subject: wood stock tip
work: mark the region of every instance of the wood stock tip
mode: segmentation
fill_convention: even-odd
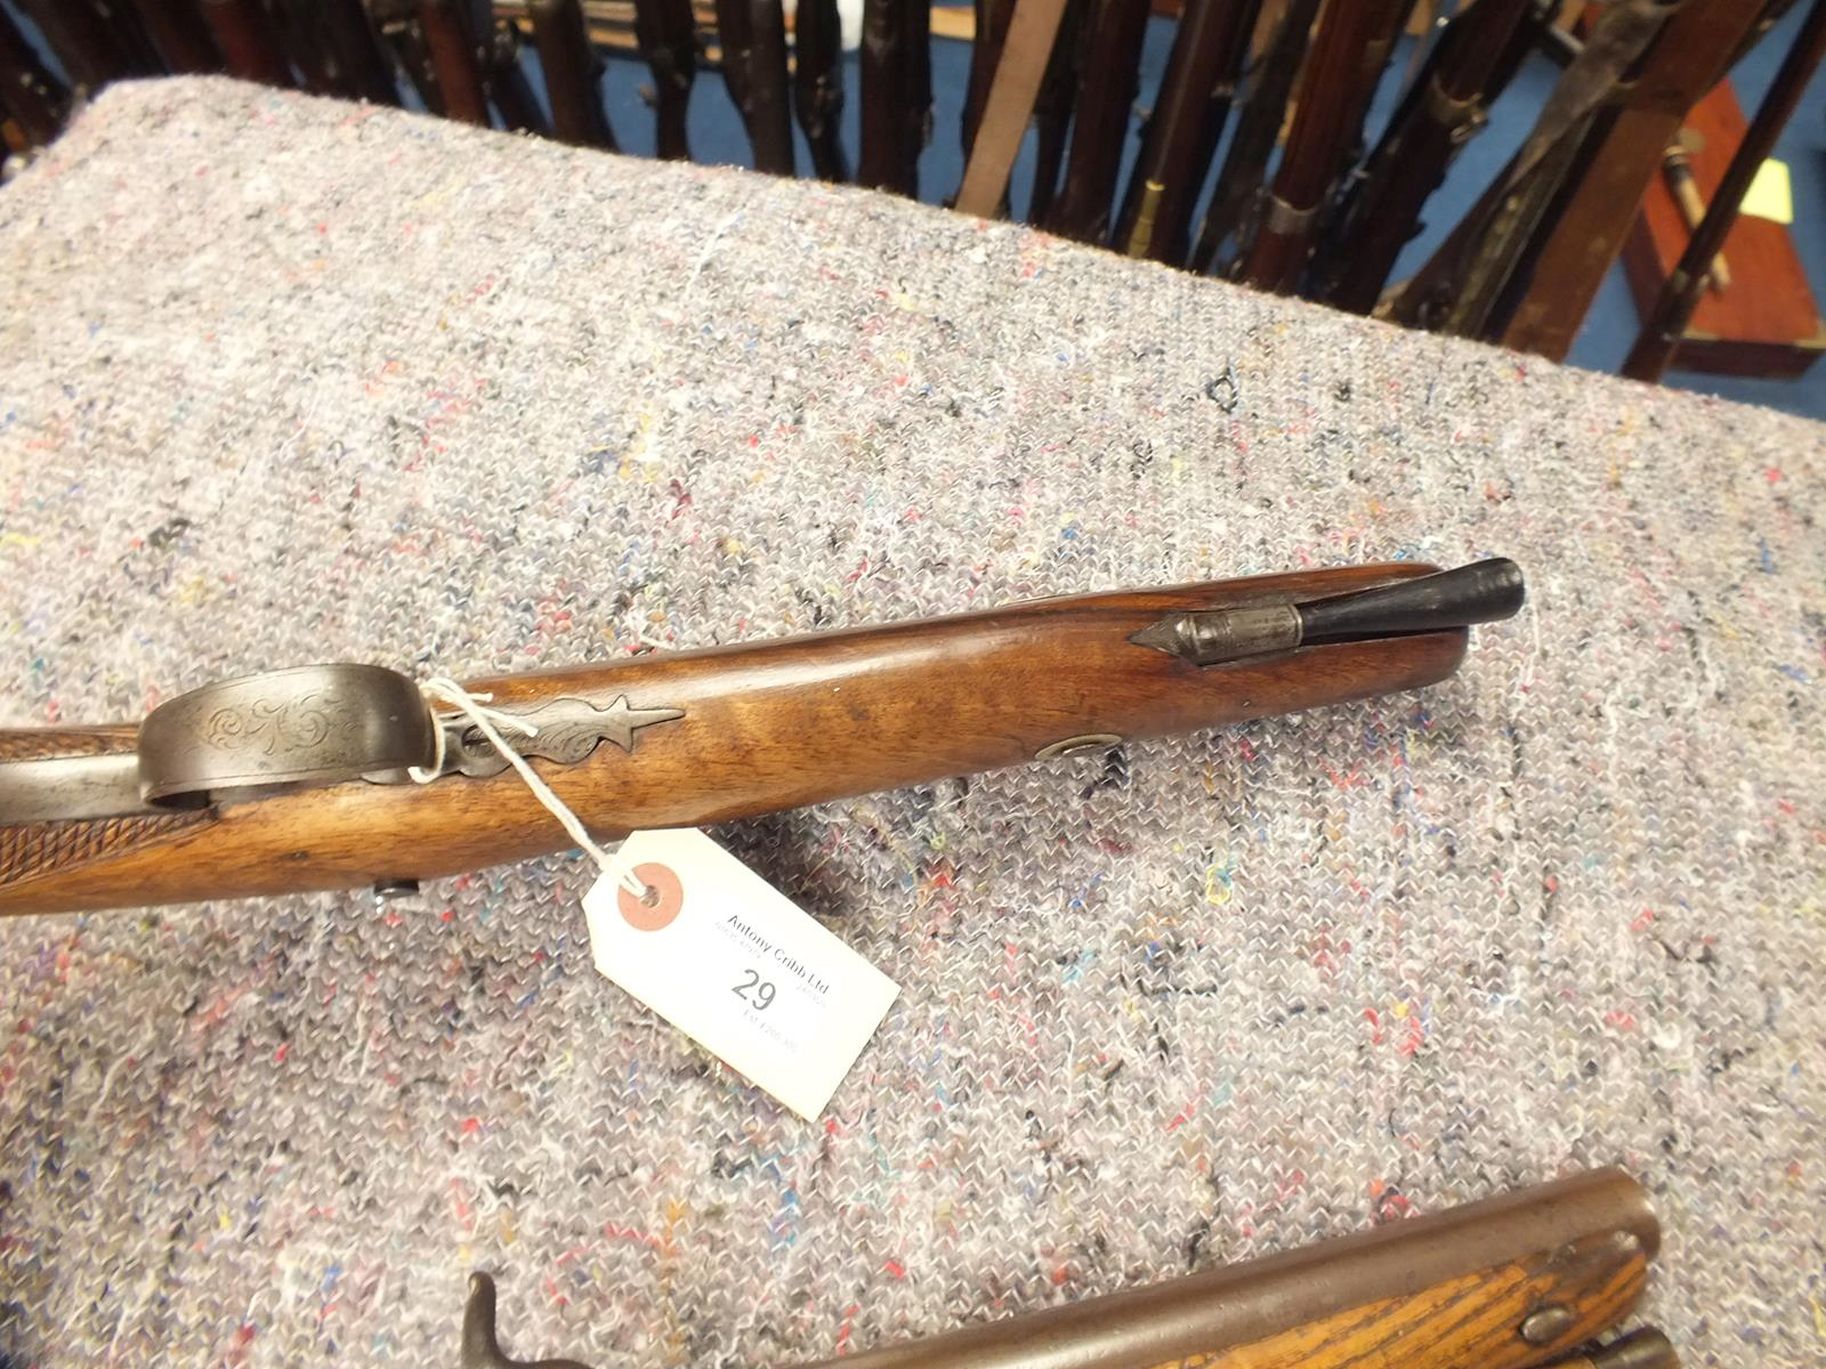
[[[1580,1173],[1521,1193],[1538,1199],[1559,1198],[1590,1205],[1604,1224],[1633,1238],[1643,1252],[1645,1260],[1652,1262],[1660,1250],[1661,1232],[1646,1191],[1638,1181],[1620,1167],[1610,1166]]]

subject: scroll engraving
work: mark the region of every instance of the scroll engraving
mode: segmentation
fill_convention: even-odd
[[[323,744],[333,731],[349,732],[353,725],[349,718],[339,714],[344,702],[332,691],[315,691],[293,698],[257,699],[247,706],[226,706],[213,711],[203,727],[203,741],[217,749],[232,753],[258,748],[263,755],[270,756],[311,750]]]
[[[684,718],[685,710],[669,707],[635,708],[624,693],[602,708],[576,697],[561,698],[516,715],[538,729],[535,735],[509,738],[521,755],[541,757],[562,764],[575,764],[588,758],[603,741],[611,742],[632,754],[641,729]],[[509,764],[478,729],[458,719],[450,723],[447,768],[477,778],[498,774]]]

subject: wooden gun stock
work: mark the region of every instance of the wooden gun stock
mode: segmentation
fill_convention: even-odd
[[[695,826],[1179,732],[1424,686],[1451,674],[1466,650],[1463,626],[1417,631],[1413,614],[1439,610],[1431,585],[1470,586],[1501,610],[1439,621],[1474,622],[1514,612],[1521,595],[1519,571],[1489,562],[1500,584],[1482,583],[1477,566],[1422,581],[1427,565],[1381,565],[1038,601],[969,615],[642,658],[620,664],[471,682],[498,709],[533,717],[558,707],[584,719],[587,742],[578,755],[535,762],[561,799],[605,839],[638,829]],[[299,788],[268,768],[269,782],[190,796],[204,806],[161,808],[146,800],[72,817],[44,807],[44,773],[22,764],[32,758],[127,757],[137,745],[133,727],[54,732],[0,732],[0,913],[44,912],[258,895],[430,879],[554,851],[569,844],[558,824],[512,771],[448,773],[428,784],[343,781]],[[290,745],[283,701],[254,696],[243,713],[196,717],[224,748],[267,760]],[[1398,613],[1386,635],[1369,641],[1347,595],[1374,586]],[[1298,611],[1306,605],[1308,639],[1273,637],[1237,656],[1237,632]],[[298,703],[296,732],[339,725],[333,711]],[[170,796],[145,782],[149,728],[138,732],[140,795]],[[248,677],[256,696],[275,677]]]
[[[1658,1226],[1641,1187],[1621,1171],[1608,1168],[1235,1266],[828,1360],[805,1369],[1475,1369],[1678,1369],[1670,1347],[1657,1331],[1638,1332],[1599,1350],[1581,1347],[1622,1318],[1639,1299],[1660,1240]],[[509,1364],[495,1342],[493,1281],[476,1274],[464,1328],[464,1369]],[[573,1361],[540,1361],[554,1369],[583,1369]]]

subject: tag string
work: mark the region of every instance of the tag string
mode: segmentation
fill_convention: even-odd
[[[474,725],[521,778],[539,802],[558,820],[575,844],[593,859],[600,869],[637,897],[645,897],[651,892],[629,864],[595,840],[575,814],[502,734],[506,728],[531,738],[538,734],[537,726],[520,717],[484,706],[494,698],[490,693],[472,693],[447,677],[436,677],[420,683],[419,689],[434,710],[435,753],[430,767],[411,767],[408,772],[414,783],[427,784],[441,776],[448,746],[443,724],[435,715],[435,705],[443,704],[456,709]]]

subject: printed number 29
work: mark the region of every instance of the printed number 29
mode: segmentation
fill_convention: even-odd
[[[775,988],[772,984],[762,980],[756,971],[751,969],[744,971],[744,981],[730,990],[738,997],[752,1002],[758,1010],[764,1010],[771,1004],[775,995]],[[752,1001],[748,998],[752,989]]]

